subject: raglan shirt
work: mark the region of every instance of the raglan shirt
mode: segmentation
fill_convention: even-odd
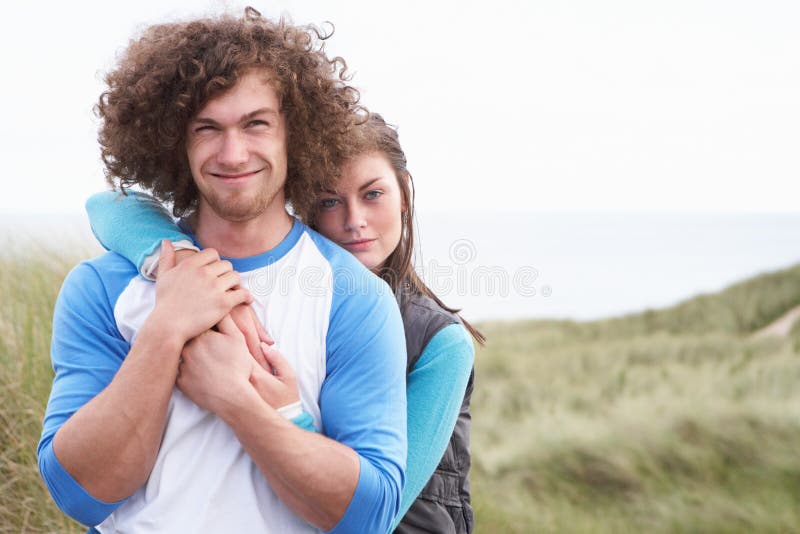
[[[65,279],[55,308],[51,351],[55,376],[38,449],[40,471],[56,503],[68,515],[101,531],[130,530],[137,532],[214,531],[314,532],[278,499],[227,425],[214,415],[193,404],[176,389],[171,396],[165,432],[154,468],[146,484],[123,502],[105,503],[93,498],[67,473],[54,454],[52,441],[57,429],[75,412],[108,385],[128,353],[138,331],[155,304],[155,285],[141,277],[134,265],[113,252],[78,265]],[[274,250],[251,258],[229,259],[255,298],[253,308],[295,370],[302,404],[317,430],[357,451],[361,471],[356,491],[335,532],[386,532],[396,515],[403,483],[406,453],[405,347],[403,328],[395,298],[386,284],[366,270],[355,258],[296,220],[289,234]]]
[[[408,446],[405,485],[402,493],[400,509],[392,527],[396,527],[428,481],[441,460],[455,426],[474,359],[474,347],[468,332],[461,324],[453,324],[439,331],[425,347],[418,360],[407,376]],[[157,264],[161,239],[169,239],[177,248],[192,247],[190,239],[175,223],[170,213],[157,201],[148,195],[132,191],[124,193],[107,191],[93,195],[87,200],[86,208],[94,234],[103,246],[121,254],[136,265],[143,276],[150,276]],[[308,429],[307,422],[312,419],[305,413],[291,420],[299,426]]]

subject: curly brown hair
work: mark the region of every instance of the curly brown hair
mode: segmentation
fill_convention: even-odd
[[[188,122],[211,100],[233,87],[241,77],[254,69],[263,69],[270,74],[270,82],[278,95],[287,126],[288,173],[285,188],[286,199],[297,213],[308,212],[316,190],[332,187],[340,155],[347,144],[347,136],[360,111],[358,91],[348,85],[347,65],[341,57],[327,58],[323,43],[332,35],[315,26],[295,26],[283,19],[271,22],[253,8],[246,8],[242,18],[227,15],[184,22],[152,25],[129,45],[117,68],[106,75],[107,90],[103,92],[95,109],[102,122],[98,138],[107,181],[114,186],[126,187],[136,185],[151,190],[156,198],[173,203],[173,214],[180,216],[197,206],[198,194],[188,164],[185,143]]]

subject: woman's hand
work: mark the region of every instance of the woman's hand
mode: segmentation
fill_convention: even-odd
[[[162,243],[162,254],[160,272],[156,285],[156,304],[152,314],[153,320],[167,322],[178,332],[182,339],[189,340],[208,330],[221,321],[235,306],[252,301],[252,295],[245,289],[240,287],[240,276],[233,270],[230,262],[221,260],[215,249],[206,249],[176,265],[174,247],[165,239]]]
[[[267,364],[266,367],[254,366],[250,377],[250,381],[258,392],[262,399],[275,409],[281,408],[297,402],[300,400],[297,386],[295,373],[291,365],[278,350],[264,342],[260,342],[260,347]]]
[[[260,345],[263,342],[269,345],[274,344],[274,341],[264,328],[251,305],[245,304],[240,304],[233,308],[230,313],[231,318],[243,335],[249,351],[251,355],[261,367],[270,370]]]

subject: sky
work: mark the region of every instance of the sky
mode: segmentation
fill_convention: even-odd
[[[797,1],[676,0],[660,2],[635,0],[579,1],[371,2],[278,1],[249,3],[268,16],[289,15],[297,24],[332,22],[336,30],[326,49],[347,59],[364,104],[397,125],[417,188],[417,207],[422,211],[499,212],[651,211],[684,212],[793,212],[800,197],[800,5]],[[131,38],[148,24],[224,11],[241,12],[245,2],[153,1],[132,2],[15,2],[5,7],[0,26],[0,52],[4,69],[1,97],[5,105],[0,130],[5,189],[0,198],[0,214],[81,212],[85,197],[106,187],[96,141],[98,122],[91,110],[103,88],[102,78]]]

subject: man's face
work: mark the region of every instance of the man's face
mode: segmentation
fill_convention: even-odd
[[[225,93],[208,102],[188,125],[187,140],[187,152],[190,169],[200,193],[200,210],[211,209],[221,218],[231,221],[247,221],[261,214],[273,203],[285,203],[283,188],[287,172],[287,162],[285,120],[280,111],[280,104],[277,94],[268,82],[265,72],[252,72],[240,78],[236,85]]]

